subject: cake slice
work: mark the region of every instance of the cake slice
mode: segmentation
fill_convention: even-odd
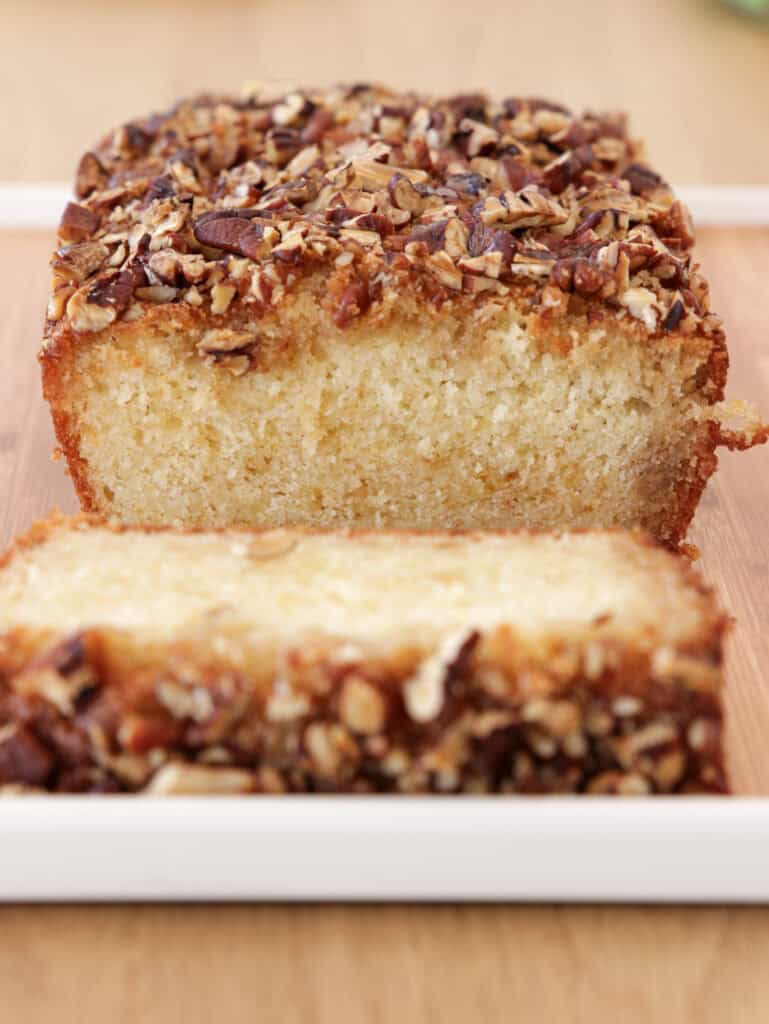
[[[82,158],[75,193],[61,220],[42,357],[44,389],[83,509],[131,521],[188,525],[470,527],[644,527],[671,546],[683,538],[721,443],[741,447],[766,439],[766,429],[748,415],[736,429],[724,426],[727,355],[721,322],[709,309],[707,285],[692,261],[692,226],[685,207],[643,157],[620,115],[575,115],[564,107],[531,98],[494,101],[476,94],[437,100],[371,86],[272,94],[256,90],[244,100],[204,97],[121,127]]]
[[[632,794],[723,791],[726,787],[721,748],[720,664],[723,617],[689,564],[639,535],[613,533],[265,531],[180,532],[122,527],[98,520],[54,519],[38,525],[8,552],[0,569],[0,781],[10,792],[33,787],[58,791],[178,793],[312,792]]]

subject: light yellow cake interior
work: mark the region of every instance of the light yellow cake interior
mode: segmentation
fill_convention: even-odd
[[[644,525],[660,536],[660,523],[675,517],[681,480],[693,471],[702,399],[693,385],[699,364],[679,346],[642,345],[613,326],[597,327],[567,354],[543,351],[529,336],[522,318],[507,313],[484,329],[453,316],[393,315],[383,325],[335,332],[315,310],[299,302],[282,319],[293,354],[238,376],[202,360],[190,333],[150,328],[81,347],[63,390],[87,465],[96,510],[129,521],[164,524],[285,526],[532,527]]]
[[[466,629],[488,629],[506,622],[529,637],[590,627],[603,616],[607,634],[641,638],[650,631],[658,641],[675,643],[695,633],[701,623],[702,603],[699,593],[685,581],[675,557],[624,535],[463,535],[363,534],[350,538],[341,533],[311,534],[280,530],[263,533],[186,534],[56,528],[40,545],[19,550],[0,575],[0,633],[18,625],[64,632],[86,627],[110,626],[138,631],[144,636],[164,638],[192,630],[215,629],[218,615],[248,628],[257,637],[298,642],[303,635],[320,634],[364,641],[434,639]]]

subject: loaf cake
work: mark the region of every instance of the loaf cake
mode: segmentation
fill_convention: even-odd
[[[204,532],[130,528],[94,518],[42,522],[13,546],[0,565],[0,780],[6,792],[46,789],[57,791],[175,793],[313,792],[638,794],[725,791],[719,690],[723,617],[689,564],[643,536],[612,531],[563,533],[273,530]]]
[[[564,107],[532,98],[493,102],[481,94],[437,100],[365,86],[273,94],[257,87],[242,101],[207,96],[121,127],[84,156],[60,228],[42,358],[44,388],[60,443],[84,510],[144,523],[188,525],[461,527],[465,528],[643,526],[671,546],[682,540],[721,443],[741,448],[766,438],[766,430],[748,417],[734,429],[724,426],[727,355],[721,321],[710,311],[707,285],[692,260],[692,226],[687,211],[660,176],[647,166],[621,115],[575,115]]]

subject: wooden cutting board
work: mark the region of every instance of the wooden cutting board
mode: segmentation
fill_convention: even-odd
[[[701,568],[735,619],[727,647],[728,752],[733,784],[738,794],[769,794],[769,446],[746,453],[722,453],[717,474],[702,500],[690,538],[701,549]],[[46,233],[0,233],[0,264],[3,268],[0,315],[0,488],[5,500],[0,515],[0,543],[5,544],[16,533],[55,507],[74,512],[78,507],[63,465],[52,460],[54,441],[46,406],[41,399],[36,358],[48,286],[47,262],[52,240]],[[726,322],[732,361],[728,394],[754,400],[769,418],[769,229],[711,229],[700,231],[699,255],[712,287],[713,306]]]

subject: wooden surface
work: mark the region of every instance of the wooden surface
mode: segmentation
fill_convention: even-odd
[[[115,1024],[260,1019],[290,1022],[431,1022],[508,1021],[515,1005],[515,1019],[559,1022],[751,1024],[769,1017],[769,912],[764,909],[416,907],[108,907],[10,908],[0,908],[0,1021],[57,1022],[84,1024],[108,1019]],[[769,571],[769,447],[743,454],[726,454],[698,512],[693,538],[703,548],[702,566],[737,619],[729,649],[729,755],[738,791],[769,795]],[[0,515],[2,542],[55,505],[74,511],[76,504],[62,465],[51,460],[52,434],[39,390],[35,355],[46,291],[49,239],[42,234],[0,234],[0,264],[5,269],[0,301],[0,484],[5,499]],[[769,411],[769,326],[766,276],[769,269],[769,230],[702,231],[700,256],[712,280],[715,305],[728,324],[732,352],[731,393],[759,401]]]
[[[576,107],[616,107],[630,110],[635,131],[649,140],[651,156],[670,180],[681,182],[766,183],[769,173],[769,135],[765,125],[769,92],[769,27],[734,14],[718,0],[548,0],[544,3],[452,0],[135,0],[95,3],[90,0],[0,0],[0,123],[0,179],[70,179],[81,150],[122,121],[172,103],[178,96],[208,90],[237,90],[245,79],[272,79],[311,83],[378,79],[399,86],[453,92],[482,87],[499,94],[550,95]]]
[[[769,1006],[769,974],[766,969],[768,913],[761,909],[422,907],[144,907],[0,909],[2,1019],[10,1024],[349,1024],[761,1024]]]
[[[0,907],[0,1022],[79,1024],[264,1020],[308,1024],[546,1021],[550,1024],[752,1024],[769,1019],[769,912],[763,909],[430,907],[146,907]],[[442,91],[486,86],[495,92],[559,95],[575,106],[625,106],[665,175],[679,182],[769,182],[769,133],[765,130],[769,80],[769,31],[728,13],[716,0],[615,0],[465,3],[454,0],[336,0],[136,0],[96,4],[86,0],[0,0],[0,179],[68,180],[81,149],[116,123],[200,89],[235,89],[245,77],[319,82],[373,78]],[[769,793],[769,583],[768,560],[769,449],[727,456],[698,513],[695,534],[707,573],[739,620],[730,643],[729,748],[734,778],[741,792]],[[60,465],[50,462],[52,436],[38,391],[35,355],[45,295],[48,238],[0,233],[0,523],[2,541],[55,504],[74,510],[72,491]],[[701,254],[731,335],[733,362],[730,391],[769,404],[769,232],[703,233]]]

